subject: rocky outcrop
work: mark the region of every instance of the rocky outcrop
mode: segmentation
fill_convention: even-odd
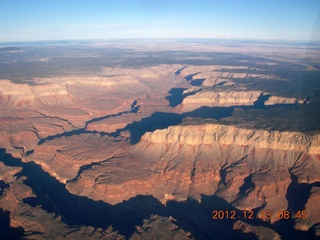
[[[300,103],[304,103],[304,100],[299,100],[295,98],[289,98],[278,96],[270,96],[270,97],[267,101],[266,100],[264,104],[266,105],[283,104],[291,104]]]
[[[163,217],[156,215],[152,215],[149,219],[145,219],[142,226],[136,226],[136,230],[134,234],[128,239],[132,240],[155,239],[176,239],[187,240],[194,239],[194,238],[190,232],[187,232],[178,227],[175,223],[177,220],[170,216],[171,217]]]
[[[320,208],[319,204],[320,200],[320,184],[317,185],[319,186],[313,186],[310,191],[310,196],[305,206],[305,210],[301,211],[299,215],[296,214],[295,219],[296,217],[295,225],[295,229],[306,231],[311,227],[314,226],[320,222]],[[320,234],[319,229],[318,231],[317,230],[319,236]]]
[[[260,226],[254,226],[244,222],[237,220],[233,225],[233,229],[241,231],[243,233],[248,233],[252,234],[253,233],[255,235],[256,239],[267,239],[280,240],[282,239],[280,235],[276,232],[269,228]]]
[[[244,106],[253,105],[255,101],[257,101],[259,96],[261,95],[261,91],[206,91],[202,91],[192,95],[184,98],[181,104],[181,108],[185,111],[191,111],[198,108],[202,106],[207,106],[211,107],[216,106]]]
[[[202,83],[201,86],[204,87],[212,87],[218,85],[218,84],[222,86],[232,86],[236,84],[235,82],[230,80],[231,79],[220,78],[216,78],[208,77],[210,78],[206,78]]]

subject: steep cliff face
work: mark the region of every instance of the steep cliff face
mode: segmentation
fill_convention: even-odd
[[[296,132],[282,132],[253,129],[246,129],[220,124],[212,124],[196,125],[172,126],[163,130],[157,130],[151,133],[146,133],[141,139],[145,141],[154,143],[169,144],[174,144],[201,145],[212,144],[242,146],[250,146],[252,147],[276,150],[277,149],[287,151],[300,151],[311,154],[320,154],[320,136],[318,135],[313,136]]]
[[[284,209],[288,206],[286,195],[287,189],[292,181],[288,169],[299,169],[303,162],[307,162],[312,166],[318,163],[319,149],[319,135],[313,136],[300,133],[290,132],[281,132],[238,128],[219,124],[195,124],[170,127],[165,129],[143,134],[141,141],[129,150],[126,155],[122,155],[109,161],[82,172],[81,177],[74,182],[68,184],[68,189],[74,193],[88,196],[93,199],[102,200],[115,204],[138,194],[151,194],[163,202],[174,199],[181,201],[191,197],[201,202],[201,194],[211,195],[215,194],[225,199],[229,202],[242,209],[265,206],[275,210]],[[298,175],[298,181],[308,178],[309,183],[318,181],[319,177],[314,171]],[[140,165],[140,169],[128,170],[128,163],[135,165]],[[265,184],[266,180],[270,184]]]
[[[259,91],[202,91],[192,95],[184,98],[181,104],[181,106],[184,111],[191,111],[200,107],[205,106],[213,107],[214,106],[245,106],[252,105],[258,98],[262,93]]]
[[[284,186],[280,187],[284,191],[291,181],[287,168],[301,165],[301,161],[308,161],[310,165],[318,163],[317,157],[320,153],[319,144],[319,135],[313,136],[300,133],[271,131],[248,129],[243,129],[231,126],[216,124],[206,124],[204,125],[191,125],[170,127],[163,130],[157,130],[152,133],[146,133],[137,147],[140,151],[157,153],[159,160],[157,164],[161,162],[166,162],[166,167],[176,168],[175,163],[179,164],[179,161],[183,161],[185,165],[180,165],[186,169],[186,159],[190,159],[190,168],[193,172],[192,179],[201,179],[205,181],[209,179],[215,179],[223,183],[227,188],[219,189],[219,192],[226,197],[230,193],[226,193],[229,186],[228,179],[235,184],[240,185],[232,187],[238,191],[232,194],[228,197],[230,201],[234,201],[237,194],[239,194],[239,188],[243,183],[245,177],[250,177],[248,180],[255,182],[256,187],[256,191],[261,193],[259,186],[263,188],[263,179],[267,176],[282,176]],[[311,171],[308,177],[310,183],[318,181],[318,175]],[[252,195],[247,197],[257,200],[264,198],[254,196],[254,192],[250,191]],[[277,177],[274,183],[282,184],[282,181]],[[301,174],[300,177],[306,179],[305,174]],[[276,171],[271,171],[271,169],[279,169]],[[222,169],[226,173],[221,173]],[[193,164],[199,167],[193,167]],[[222,177],[226,178],[222,181]]]

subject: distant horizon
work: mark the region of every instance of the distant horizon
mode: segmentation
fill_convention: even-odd
[[[52,0],[43,1],[39,0],[0,0],[0,7],[0,42],[31,41],[51,41],[63,39],[67,40],[92,39],[145,39],[174,38],[187,39],[192,38],[203,39],[251,39],[297,41],[320,41],[320,1],[316,0],[293,1],[285,0],[274,1],[234,0],[214,1],[204,0],[200,1],[192,0],[164,0],[160,1],[142,0],[111,0],[107,1],[99,0],[56,1]]]
[[[6,41],[1,41],[0,39],[0,44],[13,44],[18,43],[16,44],[25,43],[40,43],[71,42],[104,42],[127,41],[152,41],[167,42],[174,41],[172,42],[199,41],[236,41],[265,42],[277,42],[282,43],[280,42],[286,43],[284,42],[301,43],[309,43],[307,42],[318,43],[319,43],[320,46],[320,42],[316,40],[309,40],[275,39],[265,39],[243,38],[217,38],[219,37],[213,38],[215,37],[209,38],[186,38],[164,38],[166,37],[160,38],[154,38],[142,37],[140,38],[120,38],[98,39],[59,39],[37,40],[28,40]]]

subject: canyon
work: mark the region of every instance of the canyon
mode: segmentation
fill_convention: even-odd
[[[74,57],[65,68],[56,68],[56,60],[62,56],[39,55],[36,48],[6,54],[30,54],[35,50],[35,56],[48,59],[34,64],[47,68],[49,74],[35,71],[23,74],[24,68],[17,68],[12,75],[4,72],[0,81],[0,239],[80,239],[215,239],[320,239],[320,100],[319,69],[310,67],[314,62],[302,61],[299,47],[288,45],[282,50],[292,53],[294,59],[288,62],[280,53],[270,58],[271,45],[250,48],[244,43],[243,48],[194,45],[190,43],[164,44],[155,49],[150,44],[141,49],[138,43],[133,50],[124,46],[115,50],[107,44],[98,51],[114,51],[118,54],[111,59],[94,57],[94,68],[87,72],[77,73],[78,58]],[[307,49],[315,60],[319,55],[319,50]],[[222,211],[224,215],[215,220],[213,211]],[[83,52],[82,47],[73,46],[72,51]],[[256,49],[244,55],[242,49]],[[89,45],[94,53],[98,48]],[[226,212],[233,213],[235,217],[227,216]],[[188,51],[188,46],[196,48]]]

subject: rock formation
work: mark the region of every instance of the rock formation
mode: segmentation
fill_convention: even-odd
[[[220,92],[222,91],[216,92],[202,91],[194,94],[185,98],[182,103],[182,107],[183,111],[191,111],[198,108],[202,106],[242,106],[253,105],[255,101],[257,101],[259,96],[261,95],[261,92],[255,91],[234,91]]]

